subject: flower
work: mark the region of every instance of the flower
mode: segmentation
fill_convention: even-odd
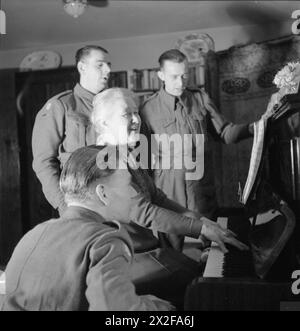
[[[274,83],[279,89],[284,88],[291,88],[296,86],[300,81],[300,63],[298,62],[290,62],[282,69],[277,73],[273,81]]]
[[[262,118],[266,120],[269,118],[277,119],[281,116],[287,112],[281,106],[281,102],[286,95],[293,94],[299,94],[300,76],[300,62],[290,62],[279,71],[274,78],[273,82],[280,90],[272,95],[270,100],[266,111],[263,115]]]

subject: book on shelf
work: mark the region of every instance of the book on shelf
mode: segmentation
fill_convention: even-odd
[[[127,75],[127,71],[119,71],[117,72],[111,72],[109,80],[109,87],[119,87],[128,88],[128,82]]]
[[[193,87],[199,86],[203,86],[205,81],[205,67],[201,65],[192,65],[190,66],[189,67],[189,73],[188,86],[195,86]]]
[[[157,68],[152,68],[154,69],[137,69],[133,70],[132,81],[133,90],[137,91],[142,90],[157,90],[161,87],[161,83],[157,75]]]

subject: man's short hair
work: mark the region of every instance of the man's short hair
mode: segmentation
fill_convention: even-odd
[[[91,51],[96,50],[96,51],[100,51],[104,53],[108,54],[108,51],[104,48],[100,46],[94,45],[88,45],[80,49],[76,52],[75,59],[76,65],[85,58],[90,55]]]
[[[158,61],[161,69],[163,66],[165,61],[170,61],[178,63],[181,63],[187,60],[187,59],[186,55],[177,49],[173,49],[166,51],[160,56]]]
[[[124,88],[110,88],[106,90],[101,92],[94,97],[93,104],[93,109],[90,116],[91,121],[95,126],[96,124],[95,119],[100,115],[101,117],[101,114],[96,114],[100,110],[103,116],[107,110],[111,112],[113,108],[115,103],[119,101],[121,98],[121,100],[127,98],[133,99],[135,102],[135,96],[133,92],[128,89]]]
[[[108,177],[114,173],[115,169],[108,168],[103,170],[100,169],[97,164],[99,153],[105,148],[102,146],[91,145],[91,146],[80,148],[71,154],[64,166],[60,178],[60,188],[65,196],[65,200],[67,203],[72,201],[83,202],[91,197],[91,185],[96,181],[102,178]]]

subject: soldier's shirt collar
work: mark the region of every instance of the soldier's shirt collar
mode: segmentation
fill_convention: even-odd
[[[163,99],[165,103],[168,107],[169,109],[174,110],[178,102],[184,107],[185,105],[185,101],[184,103],[185,98],[186,90],[183,92],[182,96],[178,97],[176,97],[166,92],[165,88],[163,86],[160,90],[160,94]]]
[[[92,105],[95,94],[89,91],[84,88],[78,83],[77,83],[74,89],[75,94],[79,96],[81,98],[88,102],[88,104]]]

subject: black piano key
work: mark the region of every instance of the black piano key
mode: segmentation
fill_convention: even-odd
[[[255,276],[254,268],[253,263],[252,256],[250,251],[241,251],[234,247],[227,244],[228,253],[224,255],[223,270],[223,276],[231,278],[240,277],[251,277]],[[228,222],[228,229],[232,231],[237,235],[237,239],[242,242],[249,246],[249,242],[248,237],[250,232],[251,226],[250,222],[246,219],[239,217],[229,217]]]

